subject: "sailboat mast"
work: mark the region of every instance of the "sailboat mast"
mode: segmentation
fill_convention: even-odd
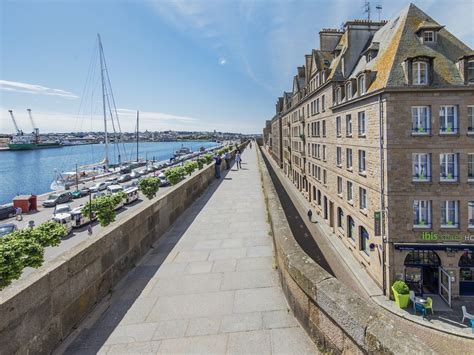
[[[137,109],[137,129],[136,136],[137,152],[137,163],[139,160],[139,112]]]
[[[107,130],[106,107],[106,100],[105,83],[104,70],[105,70],[104,66],[103,49],[100,34],[98,34],[99,48],[100,61],[101,73],[102,93],[103,99],[103,114],[104,118],[105,150],[105,165],[108,169],[109,160],[108,151],[108,135]]]

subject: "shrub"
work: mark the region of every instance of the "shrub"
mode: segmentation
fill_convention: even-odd
[[[175,168],[170,168],[165,171],[164,173],[167,180],[173,185],[177,184],[179,182],[184,179],[186,175],[186,170],[182,167],[173,167]]]
[[[407,285],[404,281],[398,280],[399,281],[395,281],[393,285],[393,289],[399,294],[409,294],[409,289]]]
[[[42,224],[35,228],[31,231],[33,238],[37,241],[43,246],[56,246],[61,243],[61,239],[67,235],[67,230],[65,226],[56,222],[50,221]]]
[[[198,157],[196,161],[198,165],[198,169],[202,169],[205,163],[206,163],[206,159],[203,157]]]
[[[155,197],[159,189],[160,179],[157,177],[147,177],[140,180],[139,185],[139,189],[149,200]]]
[[[93,218],[90,214],[91,210],[97,218],[101,226],[106,226],[115,221],[116,214],[115,209],[125,195],[123,192],[112,195],[100,196],[85,204],[83,210],[89,218]]]
[[[203,158],[205,159],[206,164],[208,164],[212,163],[213,159],[212,155],[210,154],[205,154]]]
[[[183,167],[186,173],[186,174],[191,175],[193,171],[197,169],[198,167],[198,166],[197,162],[191,161],[187,162],[186,162]]]

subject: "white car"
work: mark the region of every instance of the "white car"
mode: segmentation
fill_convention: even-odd
[[[55,210],[54,208],[53,216],[57,216],[55,215],[70,213],[72,210],[71,206],[68,204],[58,204],[60,205],[56,205]]]
[[[107,183],[103,182],[99,182],[89,188],[90,191],[92,192],[96,192],[105,190],[107,187]]]

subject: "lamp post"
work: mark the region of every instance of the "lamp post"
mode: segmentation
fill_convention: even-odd
[[[92,193],[93,192],[89,191],[89,219],[88,234],[91,235],[92,235],[92,203],[91,205],[92,197]]]

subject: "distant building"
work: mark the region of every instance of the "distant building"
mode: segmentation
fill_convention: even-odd
[[[319,33],[321,46],[305,56],[304,65],[297,68],[291,93],[283,93],[281,109],[272,121],[272,127],[281,127],[282,154],[276,153],[272,146],[273,157],[281,165],[284,172],[373,278],[388,294],[394,281],[403,278],[416,293],[440,293],[445,300],[462,295],[474,295],[474,52],[419,8],[411,3],[390,21],[374,22],[359,20],[346,22],[342,30],[324,29]]]

